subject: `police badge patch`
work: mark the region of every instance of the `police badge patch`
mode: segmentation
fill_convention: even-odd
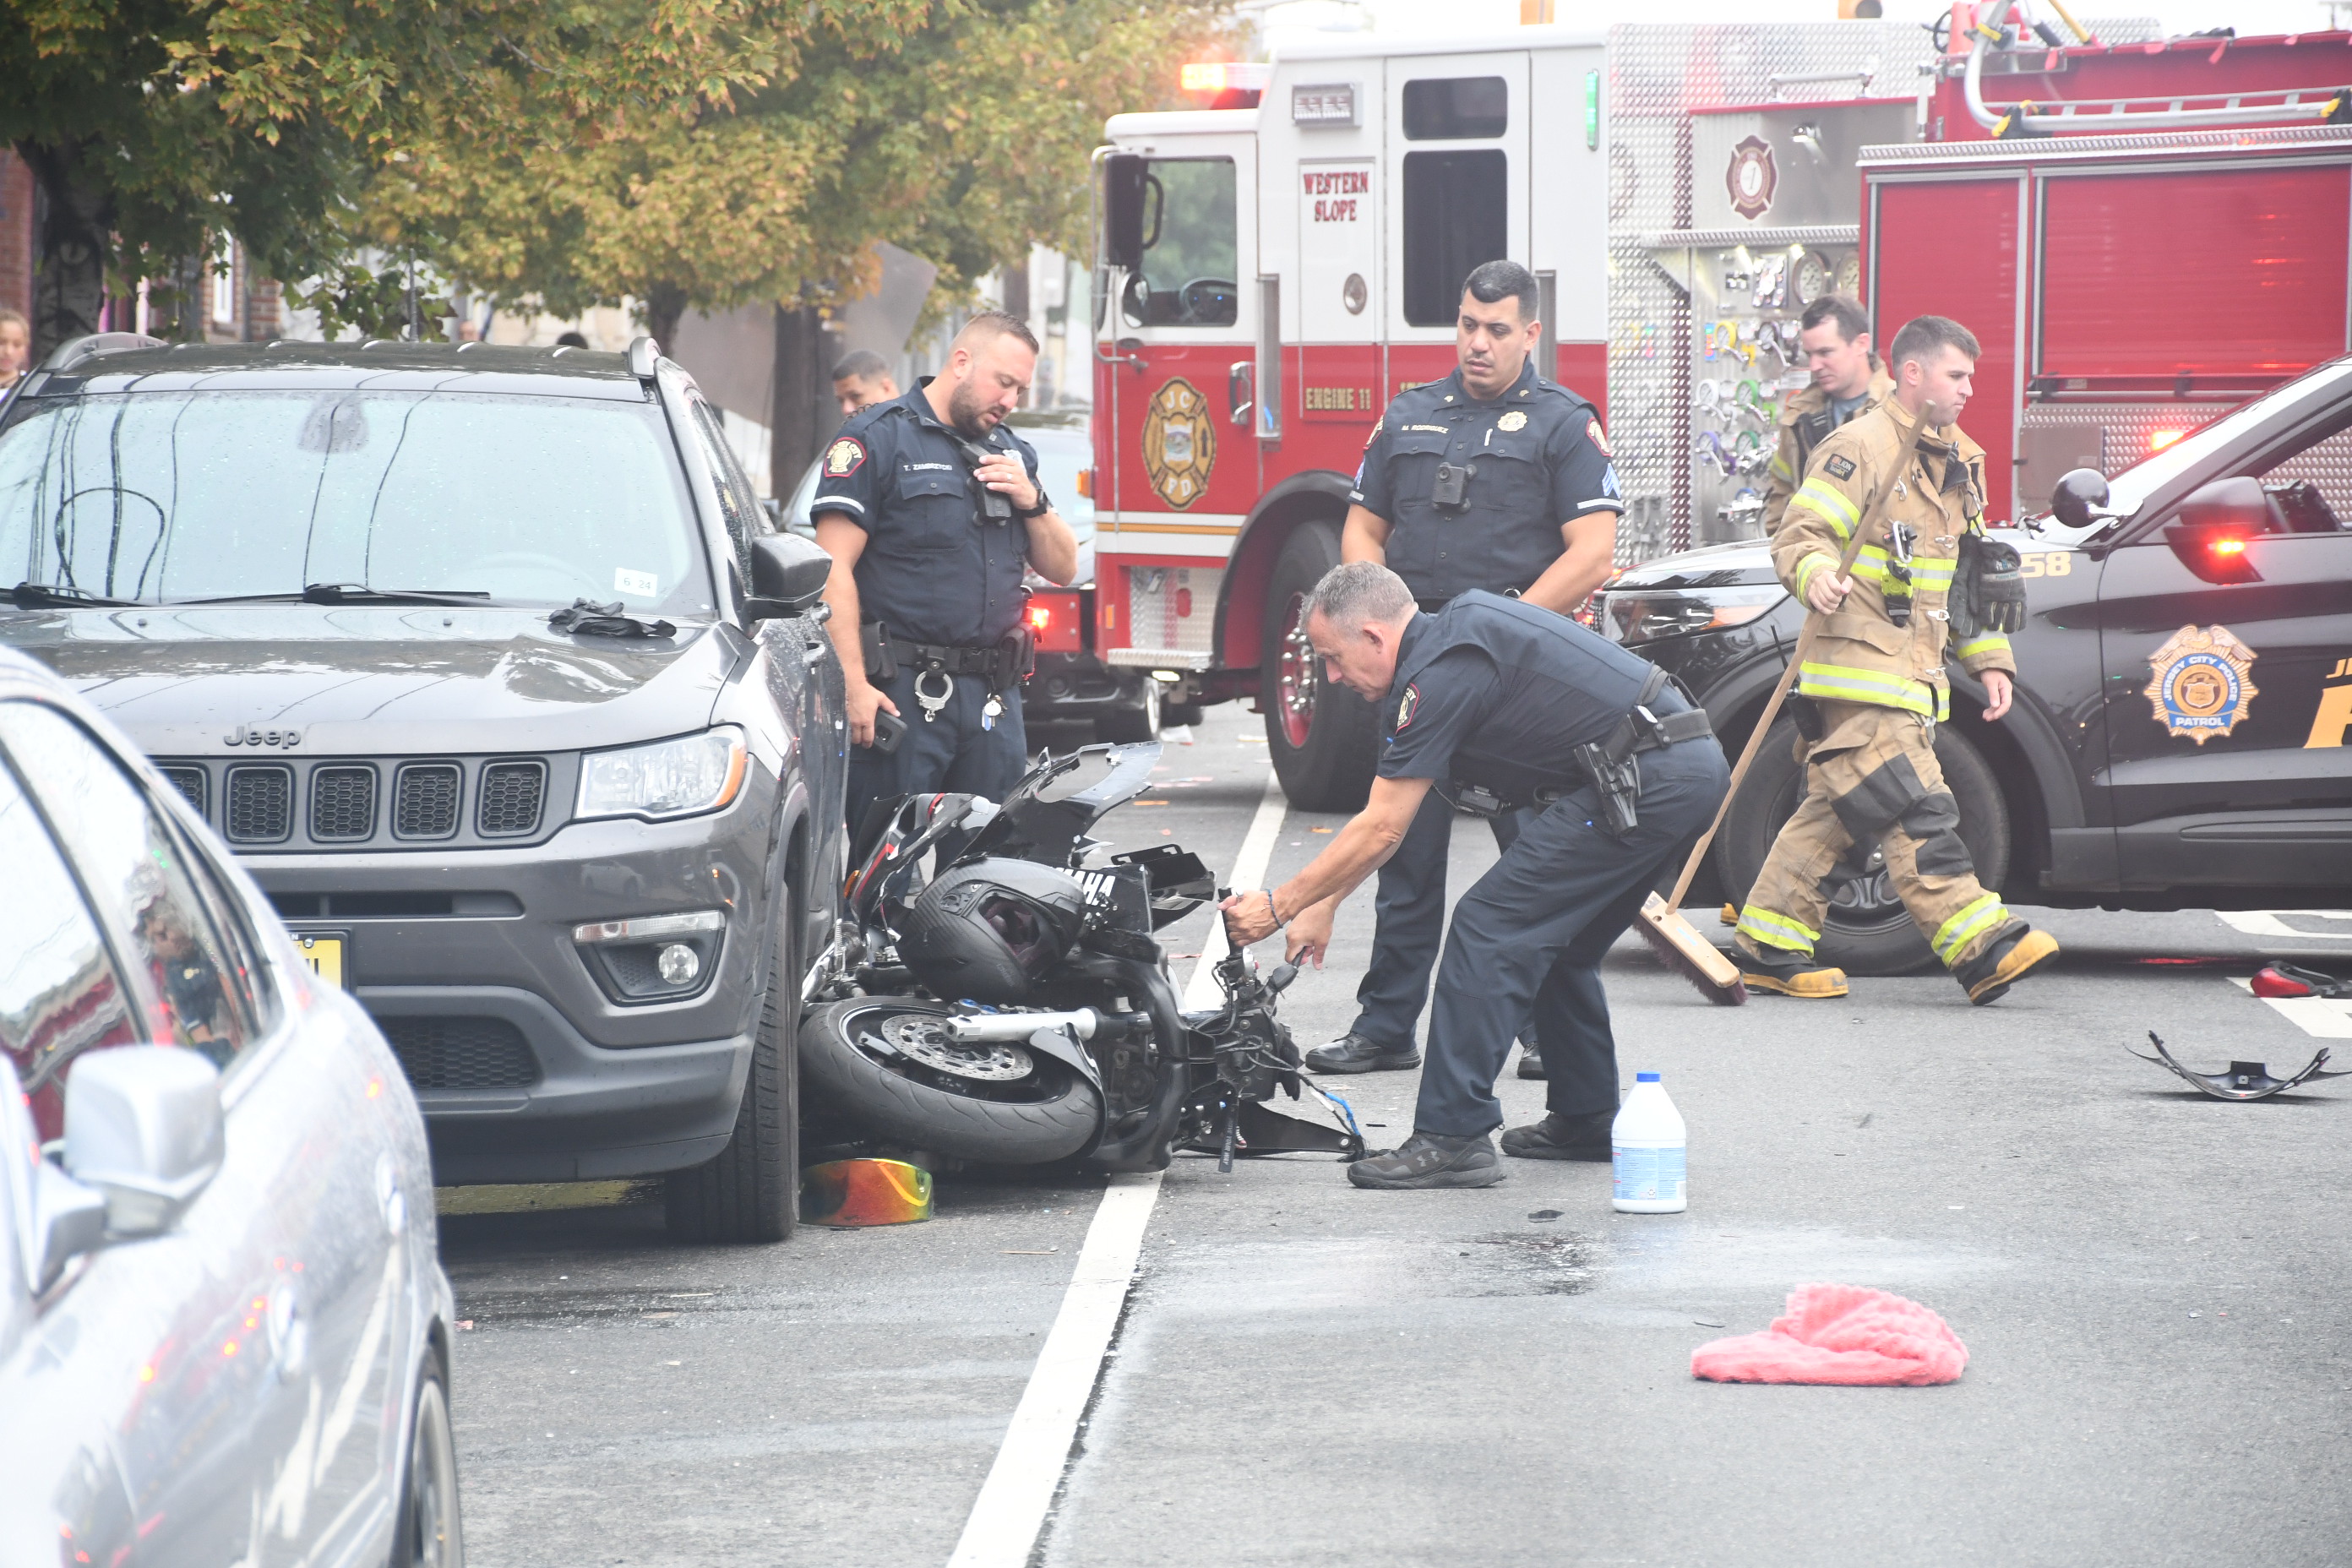
[[[1409,726],[1417,709],[1418,700],[1417,685],[1408,685],[1399,702],[1395,730],[1401,731]]]
[[[1496,427],[1506,433],[1514,433],[1525,427],[1528,422],[1526,414],[1520,410],[1513,409],[1503,414],[1497,421]]]
[[[853,474],[866,460],[866,453],[861,443],[853,437],[842,437],[831,444],[825,455],[824,471],[827,478],[842,478]]]
[[[2173,737],[2189,736],[2199,747],[2214,736],[2228,738],[2235,725],[2245,717],[2257,692],[2249,677],[2256,654],[2221,625],[2203,629],[2192,625],[2182,627],[2148,657],[2154,676],[2143,693],[2150,701],[2153,716]]]
[[[1832,478],[1843,480],[1851,479],[1856,471],[1856,466],[1851,459],[1840,455],[1831,455],[1823,458],[1822,467]]]
[[[1604,457],[1614,457],[1601,421],[1597,418],[1588,419],[1587,437]]]

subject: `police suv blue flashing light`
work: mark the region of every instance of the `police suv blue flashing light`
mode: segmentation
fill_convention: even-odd
[[[574,816],[579,819],[636,816],[657,820],[696,815],[723,808],[738,795],[747,770],[748,755],[741,730],[724,724],[698,734],[589,754],[583,760]]]

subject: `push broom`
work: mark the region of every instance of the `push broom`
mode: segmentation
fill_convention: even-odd
[[[1670,897],[1663,899],[1653,889],[1638,912],[1633,927],[1658,954],[1668,969],[1687,978],[1709,1001],[1721,1005],[1741,1005],[1748,994],[1737,965],[1681,915],[1681,904],[1796,676],[1811,649],[1821,616],[1809,607],[1796,648],[1751,731],[1729,777],[1726,795],[1712,822],[1690,852]],[[1841,578],[1850,571],[1895,483],[1908,469],[1926,420],[1925,411],[1906,437],[1897,462],[1874,491],[1843,552],[1836,574]]]

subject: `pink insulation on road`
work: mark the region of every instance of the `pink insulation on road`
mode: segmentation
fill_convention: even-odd
[[[1945,1321],[1932,1310],[1905,1298],[1873,1289],[1820,1282],[1801,1286],[1788,1297],[1787,1311],[1762,1332],[1716,1340],[1692,1352],[1692,1374],[1700,1379],[1728,1382],[1896,1386],[1941,1384],[1958,1380],[1968,1363],[1968,1351]]]

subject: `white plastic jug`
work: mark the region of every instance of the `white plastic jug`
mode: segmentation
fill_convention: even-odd
[[[1652,1214],[1682,1212],[1687,1208],[1685,1124],[1664,1089],[1658,1072],[1641,1072],[1612,1124],[1613,1207],[1617,1212]]]

